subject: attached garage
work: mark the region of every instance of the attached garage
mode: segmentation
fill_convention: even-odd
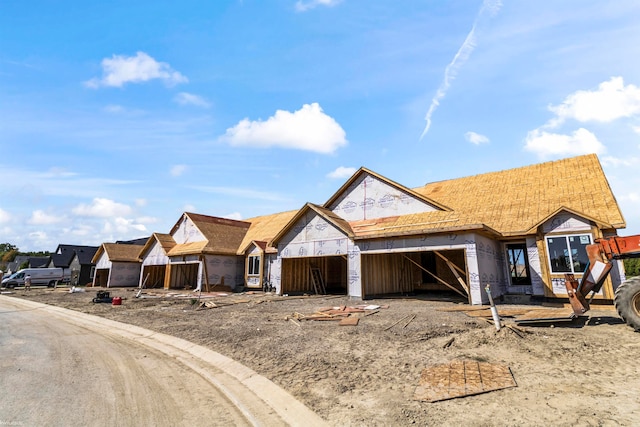
[[[169,259],[167,252],[177,244],[170,234],[154,233],[147,241],[140,253],[140,257],[142,262],[142,273],[140,279],[140,285],[146,288],[163,288],[165,284],[166,273],[168,269]]]
[[[348,287],[348,265],[346,255],[331,256],[300,258],[291,258],[283,259],[282,264],[282,273],[281,280],[282,292],[287,294],[306,293],[321,293],[341,295],[346,295]]]
[[[143,265],[142,276],[141,275],[143,287],[148,288],[163,288],[165,280],[165,274],[167,269],[167,265]]]
[[[109,276],[110,269],[108,268],[97,268],[95,271],[93,286],[103,287],[107,287]]]
[[[131,287],[138,286],[141,272],[141,263],[138,255],[143,247],[140,245],[111,243],[104,243],[99,247],[92,260],[96,265],[96,272],[93,282],[93,286],[110,287]]]
[[[199,283],[198,280],[199,276],[200,264],[199,262],[194,262],[188,263],[173,263],[169,265],[168,282],[169,284],[168,289],[196,289]]]
[[[363,298],[368,298],[380,295],[391,294],[405,294],[418,292],[441,291],[451,291],[465,298],[468,298],[467,287],[465,255],[464,250],[403,252],[368,254],[363,254],[361,258],[361,268],[363,288]]]

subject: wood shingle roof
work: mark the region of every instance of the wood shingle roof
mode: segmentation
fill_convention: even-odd
[[[271,241],[289,222],[298,212],[298,210],[292,210],[269,215],[261,216],[248,219],[246,221],[252,223],[242,242],[238,248],[238,254],[242,254],[248,247],[252,241],[259,241],[266,242],[269,246]],[[267,246],[266,250],[268,251],[269,247]]]
[[[110,261],[115,262],[140,262],[139,257],[140,252],[143,247],[140,245],[109,243],[104,243],[98,248],[91,262],[96,263],[105,251]]]
[[[598,222],[602,228],[625,228],[625,222],[596,154],[591,154],[555,161],[542,163],[529,166],[427,184],[423,187],[415,188],[416,192],[438,201],[452,208],[460,222],[456,225],[475,224],[483,224],[505,236],[530,233],[535,232],[535,228],[555,213],[563,209]]]
[[[245,221],[241,221],[186,212],[185,214],[193,223],[206,239],[202,241],[177,244],[169,250],[168,255],[171,256],[199,254],[235,255],[237,252],[251,224]]]

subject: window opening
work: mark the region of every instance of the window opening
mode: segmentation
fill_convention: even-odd
[[[586,246],[592,243],[591,235],[587,234],[583,235],[571,235],[546,237],[547,247],[549,255],[549,260],[552,273],[583,273],[588,263],[588,256],[586,250]]]
[[[256,276],[260,275],[260,256],[249,256],[248,259],[248,275],[252,276]]]

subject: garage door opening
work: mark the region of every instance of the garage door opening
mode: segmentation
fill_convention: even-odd
[[[95,272],[94,286],[99,287],[105,287],[107,286],[110,270],[111,269],[96,269]]]
[[[282,293],[289,294],[301,294],[305,293],[312,294],[322,294],[343,295],[347,295],[347,261],[346,256],[337,255],[337,256],[310,257],[308,258],[285,258],[282,260],[281,283]]]
[[[198,282],[199,263],[187,263],[185,264],[171,264],[171,271],[170,276],[169,289],[193,289],[197,288]]]
[[[447,251],[423,251],[419,252],[368,254],[362,255],[362,270],[363,298],[371,298],[386,295],[432,294],[455,295],[468,301],[466,266],[464,250],[451,250]]]
[[[163,288],[165,280],[166,265],[147,265],[143,267],[142,277],[143,283],[145,288],[153,289],[154,288]]]

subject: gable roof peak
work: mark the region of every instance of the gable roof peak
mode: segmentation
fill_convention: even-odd
[[[429,198],[424,195],[417,192],[388,178],[369,169],[363,166],[358,169],[322,206],[323,207],[329,209],[332,204],[355,182],[362,176],[366,174],[373,177],[382,182],[398,190],[410,195],[416,199],[420,200],[438,209],[446,211],[451,211],[451,208],[441,203]]]

